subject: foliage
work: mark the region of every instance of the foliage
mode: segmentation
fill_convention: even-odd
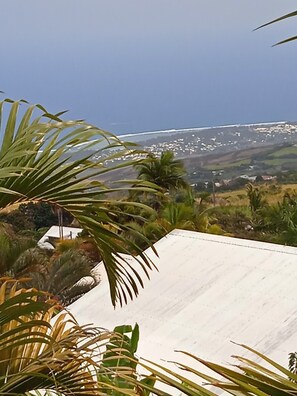
[[[125,234],[125,239],[132,239],[134,243],[141,247],[143,250],[149,247],[148,243],[143,240],[142,235],[146,236],[147,240],[151,241],[151,243],[154,243],[166,235],[167,231],[160,222],[158,218],[154,218],[156,219],[151,220],[147,223],[139,224],[138,222],[132,221],[128,224],[129,228]],[[132,235],[130,231],[132,229],[135,231]]]
[[[263,191],[261,191],[258,187],[254,187],[251,183],[249,183],[246,188],[247,194],[249,201],[249,205],[252,212],[252,213],[256,213],[259,209],[263,208],[263,207],[266,203],[265,199],[263,197]]]
[[[100,386],[94,379],[91,368],[97,366],[96,359],[99,345],[103,345],[109,336],[106,332],[102,332],[88,326],[80,327],[72,316],[65,314],[58,315],[53,323],[53,316],[62,308],[46,294],[35,290],[17,290],[17,283],[13,281],[3,281],[0,290],[0,330],[1,334],[0,351],[0,395],[23,395],[27,392],[32,392],[37,390],[59,392],[64,395],[100,395]]]
[[[201,198],[197,201],[194,197],[193,193],[189,188],[182,191],[178,190],[174,193],[168,195],[168,201],[162,205],[156,213],[143,222],[140,213],[136,222],[126,216],[121,218],[123,222],[126,221],[130,229],[134,229],[133,235],[128,231],[124,234],[126,239],[131,239],[144,250],[149,246],[140,235],[145,235],[147,239],[153,243],[157,241],[168,233],[177,228],[221,235],[224,235],[225,233],[221,226],[217,222],[215,216],[212,216],[210,210]],[[139,237],[136,236],[138,232]]]
[[[54,224],[58,224],[58,220],[57,215],[54,210],[47,202],[34,203],[31,202],[27,204],[21,204],[18,209],[18,212],[25,214],[33,223],[36,230],[42,227],[49,227]],[[62,211],[63,219],[63,225],[66,226],[71,224],[72,218],[66,211]]]
[[[5,271],[1,272],[0,276],[9,276],[13,278],[21,279],[20,283],[23,287],[34,288],[48,292],[55,296],[55,298],[65,305],[70,304],[97,285],[100,279],[92,270],[94,264],[82,250],[76,250],[70,249],[61,253],[56,252],[52,253],[35,247],[28,248],[28,245],[25,250],[21,251],[17,257],[15,257],[17,249],[8,248],[8,262],[9,266]],[[3,250],[3,245],[0,238],[0,244]]]
[[[261,218],[261,222],[258,224],[258,228],[262,230],[268,230],[275,233],[279,235],[279,243],[282,243],[292,245],[297,245],[297,196],[285,193],[283,197],[282,201],[274,205],[267,206],[258,213]]]
[[[0,221],[5,222],[11,224],[16,232],[32,230],[37,230],[44,227],[48,228],[53,225],[58,223],[58,217],[54,210],[52,206],[46,202],[40,202],[36,203],[30,202],[27,204],[20,204],[17,209],[12,210],[7,213],[5,211],[0,214]],[[66,211],[62,211],[63,221],[63,225],[66,226],[70,225],[73,219]]]
[[[289,363],[288,365],[289,369],[292,373],[297,374],[297,352],[294,352],[289,354]]]
[[[293,11],[293,12],[286,14],[271,21],[262,25],[256,29],[255,30],[262,28],[275,23],[297,16],[297,11]],[[275,46],[293,41],[297,40],[297,36],[293,36],[281,41],[280,41],[273,46]]]
[[[219,364],[201,359],[189,353],[183,352],[182,353],[192,358],[206,368],[214,373],[212,374],[205,374],[205,372],[181,363],[177,363],[177,366],[186,373],[191,373],[193,379],[189,379],[186,374],[184,375],[152,362],[147,363],[143,363],[143,367],[149,370],[150,373],[156,376],[157,380],[178,390],[189,396],[216,396],[224,392],[238,396],[287,396],[295,394],[297,390],[297,375],[266,356],[242,344],[243,348],[255,354],[257,358],[261,358],[265,365],[256,362],[256,359],[252,360],[245,357],[235,356],[237,363],[234,368],[225,367]],[[211,385],[217,392],[208,389]],[[203,381],[207,384],[200,385]]]
[[[143,181],[141,187],[134,181],[129,182],[121,181],[107,187],[100,179],[107,176],[109,172],[132,165],[134,161],[120,161],[128,154],[138,153],[133,144],[122,142],[114,136],[82,121],[64,121],[60,119],[61,114],[51,115],[40,105],[28,106],[22,101],[16,102],[6,99],[0,103],[0,118],[6,122],[1,131],[0,156],[0,209],[6,208],[14,204],[34,202],[46,202],[54,208],[61,208],[73,216],[95,241],[102,256],[109,281],[112,302],[121,304],[136,295],[143,284],[139,276],[132,276],[129,272],[129,265],[120,263],[118,254],[119,246],[127,253],[134,250],[139,254],[138,263],[148,277],[153,265],[149,260],[133,242],[123,240],[123,226],[117,222],[117,213],[124,204],[127,209],[144,205],[134,202],[124,202],[115,198],[114,194],[124,191],[142,191],[153,192],[152,187],[146,187]],[[90,148],[98,150],[95,157],[88,152]],[[8,106],[10,109],[7,115],[2,113]],[[41,112],[37,117],[33,117],[33,111]]]
[[[135,354],[136,353],[139,339],[139,327],[137,323],[133,328],[129,325],[118,326],[113,330],[113,334],[110,339],[106,347],[106,351],[103,356],[103,360],[99,370],[97,372],[97,378],[100,383],[109,385],[110,388],[102,389],[107,395],[118,396],[123,396],[123,390],[130,390],[135,391],[143,396],[148,396],[150,392],[145,390],[143,386],[153,387],[155,383],[155,375],[146,375],[136,383],[139,376],[137,372],[137,366],[139,361]],[[120,391],[111,388],[115,385]]]
[[[209,202],[209,201],[211,197],[211,196],[210,192],[206,191],[203,191],[199,193],[198,192],[197,196],[200,200],[199,205],[201,206],[205,203]]]
[[[32,289],[19,289],[19,281],[1,278],[0,283],[0,394],[4,395],[91,396],[111,395],[116,396],[148,396],[151,390],[154,394],[155,376],[149,374],[140,378],[136,370],[139,362],[135,355],[137,349],[139,334],[138,324],[133,329],[129,326],[118,326],[113,333],[87,325],[81,327],[69,312],[60,312],[62,307],[49,294]]]
[[[249,208],[240,206],[234,206],[233,205],[222,207],[218,206],[210,210],[210,214],[215,218],[217,224],[224,230],[229,234],[234,234],[239,237],[247,237],[248,233],[246,232],[246,228],[250,228],[252,223],[251,214]]]
[[[92,263],[82,251],[70,250],[51,260],[50,264],[48,267],[48,273],[40,290],[46,290],[59,297],[64,304],[68,305],[70,304],[97,285],[99,281],[98,275],[92,273]],[[82,279],[87,277],[87,279]]]
[[[174,153],[171,151],[164,151],[159,158],[153,154],[149,154],[147,158],[140,163],[135,165],[135,167],[138,172],[138,177],[139,179],[153,183],[167,191],[172,189],[175,190],[182,188],[187,188],[188,184],[185,180],[186,172],[182,161],[174,158]]]
[[[6,274],[10,271],[12,266],[16,261],[27,249],[32,248],[35,244],[34,240],[27,238],[19,238],[15,236],[10,235],[2,229],[0,232],[0,276]]]
[[[22,213],[18,210],[13,210],[13,211],[6,213],[0,213],[0,221],[4,223],[10,224],[13,228],[15,232],[17,232],[25,230],[32,230],[36,227],[34,227],[34,223],[26,214]]]
[[[194,221],[195,215],[193,206],[189,206],[183,203],[169,203],[165,208],[162,213],[160,221],[168,232],[176,228],[191,230],[195,230],[195,225]]]

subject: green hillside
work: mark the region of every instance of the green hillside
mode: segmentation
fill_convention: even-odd
[[[263,174],[273,174],[286,171],[297,170],[297,145],[293,144],[281,144],[283,145],[263,146],[257,147],[220,154],[186,158],[184,160],[191,181],[208,178],[211,176],[212,171],[223,171],[226,178],[238,176],[242,174],[258,175]]]

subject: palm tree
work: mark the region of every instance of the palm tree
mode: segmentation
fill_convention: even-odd
[[[80,249],[70,249],[60,254],[54,253],[50,253],[38,248],[32,248],[23,252],[11,266],[9,271],[5,274],[17,279],[21,279],[20,283],[23,287],[30,288],[35,288],[50,293],[55,296],[59,302],[66,306],[70,304],[97,285],[100,279],[98,275],[92,271],[94,264]]]
[[[169,232],[177,228],[181,229],[190,230],[195,230],[195,210],[193,206],[189,206],[183,203],[169,203],[165,208],[162,214],[160,221],[164,228]]]
[[[138,178],[142,180],[150,182],[155,184],[163,189],[168,191],[172,189],[175,190],[180,188],[184,188],[188,187],[188,183],[185,180],[186,172],[182,161],[174,158],[174,153],[171,151],[164,151],[159,158],[153,154],[149,154],[146,159],[142,162],[134,166],[138,172]]]
[[[266,201],[263,197],[263,191],[262,191],[258,188],[254,187],[251,183],[248,183],[246,188],[247,194],[249,201],[249,205],[252,212],[254,214],[260,209],[264,207],[265,206],[267,202]]]
[[[10,272],[12,266],[16,261],[27,249],[31,248],[35,245],[35,241],[25,237],[17,237],[16,235],[8,234],[4,228],[0,232],[0,277]]]
[[[60,119],[61,114],[51,115],[40,105],[30,106],[22,101],[14,101],[6,99],[0,102],[0,121],[8,120],[1,130],[0,149],[0,210],[14,204],[33,202],[47,202],[53,207],[63,209],[76,219],[82,228],[86,230],[96,243],[103,259],[110,286],[111,299],[113,304],[126,302],[130,298],[138,294],[142,281],[138,276],[132,276],[129,270],[129,264],[125,265],[119,261],[118,247],[123,245],[122,225],[117,222],[117,213],[124,204],[126,208],[133,208],[136,203],[119,200],[115,195],[127,191],[143,191],[152,192],[153,188],[144,186],[139,187],[135,181],[128,182],[122,181],[107,186],[101,181],[111,172],[133,165],[134,161],[123,161],[125,156],[137,153],[134,144],[122,142],[111,134],[82,121],[64,121]],[[136,251],[139,255],[138,263],[147,276],[154,265],[132,241],[125,243],[124,252]],[[8,114],[1,115],[6,108],[10,108]],[[32,116],[35,111],[40,112],[37,117]]]

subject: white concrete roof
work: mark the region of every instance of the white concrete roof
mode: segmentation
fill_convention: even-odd
[[[45,249],[54,249],[54,247],[48,242],[49,238],[54,238],[59,239],[60,237],[60,227],[58,226],[52,226],[43,236],[37,243],[38,246]],[[82,232],[82,228],[70,227],[62,227],[63,229],[63,237],[64,239],[68,239],[73,238],[71,239],[77,238],[78,234]]]
[[[149,256],[153,258],[160,271],[152,273],[151,280],[145,282],[145,289],[141,291],[139,297],[122,308],[118,307],[114,310],[109,299],[108,282],[104,274],[100,284],[73,304],[70,309],[81,324],[92,323],[110,329],[117,325],[138,323],[140,327],[140,342],[138,355],[155,360],[160,359],[184,361],[186,359],[174,353],[175,349],[188,351],[206,359],[221,363],[231,362],[231,354],[244,354],[243,350],[229,341],[233,341],[246,344],[287,366],[288,353],[297,350],[297,248],[186,231],[175,230],[155,244],[160,258],[155,257],[151,250],[147,251]]]

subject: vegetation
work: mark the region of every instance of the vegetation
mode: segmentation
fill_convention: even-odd
[[[128,268],[118,261],[119,246],[126,253],[133,251],[139,254],[139,264],[147,275],[154,266],[133,241],[124,241],[122,233],[130,228],[117,222],[118,213],[124,205],[127,212],[133,219],[133,207],[144,207],[141,203],[116,199],[115,194],[119,194],[123,191],[153,191],[152,187],[146,187],[144,182],[140,183],[120,181],[109,187],[99,180],[116,169],[131,166],[131,161],[117,161],[121,158],[136,151],[133,144],[123,143],[114,136],[97,128],[80,121],[64,121],[60,119],[61,114],[51,115],[41,106],[29,106],[22,101],[16,102],[6,99],[0,103],[0,112],[2,119],[2,124],[7,120],[2,132],[2,138],[0,146],[0,209],[7,209],[16,205],[34,202],[50,204],[53,209],[62,209],[76,219],[82,228],[86,230],[96,243],[104,262],[110,285],[110,292],[113,305],[117,301],[121,304],[137,294],[142,282],[140,278],[130,274]],[[96,159],[87,152],[89,147],[97,147]],[[1,115],[7,107],[10,108],[8,114]],[[33,117],[34,110],[40,113],[37,117]],[[129,231],[133,234],[133,228]]]
[[[198,184],[200,189],[200,185],[213,179],[213,172],[222,172],[221,176],[215,177],[215,181],[220,182],[224,180],[228,181],[226,189],[237,188],[236,184],[239,180],[240,176],[244,175],[257,176],[259,177],[268,175],[277,176],[279,180],[283,180],[287,182],[297,182],[296,172],[297,150],[296,144],[292,143],[282,143],[284,144],[266,145],[259,144],[254,147],[228,152],[204,155],[203,157],[191,157],[184,160],[186,168],[188,172],[188,178],[191,184]]]
[[[158,158],[152,154],[136,164],[122,159],[129,154],[137,152],[132,144],[121,142],[114,136],[82,121],[66,122],[61,120],[61,114],[51,115],[41,106],[28,106],[24,101],[16,102],[6,99],[0,103],[0,121],[6,121],[0,145],[0,247],[0,274],[7,277],[0,279],[0,394],[6,395],[54,394],[61,395],[136,395],[147,396],[152,393],[162,396],[169,395],[156,386],[156,381],[191,396],[216,396],[215,392],[199,384],[202,380],[216,389],[234,395],[281,396],[292,395],[297,392],[296,353],[290,353],[289,370],[246,346],[242,347],[271,365],[271,369],[245,357],[237,357],[238,363],[235,370],[183,352],[213,372],[214,376],[178,362],[178,367],[196,377],[196,381],[157,364],[138,360],[136,354],[139,335],[138,326],[118,326],[112,334],[89,326],[81,327],[69,313],[60,312],[63,304],[68,304],[99,282],[92,270],[95,261],[102,257],[109,280],[112,303],[123,303],[137,294],[142,281],[137,270],[131,275],[129,264],[123,265],[119,260],[121,252],[139,255],[139,264],[148,277],[153,265],[141,251],[174,228],[240,236],[246,234],[254,238],[297,246],[297,196],[295,192],[283,194],[277,202],[269,202],[264,186],[247,184],[245,194],[239,197],[241,204],[245,198],[249,204],[211,207],[218,202],[205,191],[199,191],[196,197],[185,178],[186,174],[183,164],[168,150]],[[41,227],[53,225],[58,213],[68,225],[74,218],[87,234],[87,244],[93,245],[83,251],[81,241],[62,242],[52,253],[36,248],[34,240],[21,232],[37,232]],[[265,160],[259,160],[263,167],[294,163],[296,154],[294,148],[284,148],[278,153],[269,153]],[[138,180],[117,182],[112,185],[105,185],[108,173],[132,165],[138,172]],[[244,157],[231,165],[225,162],[224,169],[236,166],[245,167],[252,164]],[[268,25],[297,15],[296,11],[263,25]],[[140,365],[150,373],[140,380],[137,370]],[[97,147],[96,157],[87,152],[90,147]],[[276,44],[297,40],[296,35]],[[2,116],[2,109],[10,108],[9,114]],[[214,164],[207,168],[214,171],[218,165]],[[39,111],[39,115],[34,119],[33,111]],[[19,282],[12,280],[7,276],[19,278]],[[101,346],[106,348],[104,354],[100,353]]]
[[[120,396],[128,391],[145,396],[149,395],[155,384],[156,378],[154,374],[142,375],[140,380],[137,370],[139,365],[139,360],[136,356],[139,338],[139,327],[137,323],[133,328],[129,325],[118,326],[114,329],[102,358],[102,362],[100,368],[97,372],[97,382],[108,385],[101,390],[107,395]],[[115,385],[117,389],[114,389]]]
[[[126,395],[138,395],[149,396],[148,388],[153,388],[155,381],[154,375],[148,375],[140,379],[137,372],[138,360],[135,356],[139,335],[139,330],[137,324],[133,329],[129,326],[119,326],[112,333],[89,326],[79,326],[74,317],[66,311],[56,316],[62,308],[49,294],[32,289],[19,289],[16,281],[1,279],[0,292],[0,329],[1,333],[0,352],[0,395],[27,395],[31,394],[64,395],[111,395],[115,396]]]
[[[184,166],[182,161],[174,158],[174,153],[170,151],[164,151],[159,158],[153,154],[149,154],[146,159],[140,163],[135,165],[135,167],[138,172],[138,178],[155,184],[160,187],[165,191],[176,190],[182,188],[186,188],[188,185],[185,179],[186,173]]]
[[[52,322],[52,317],[62,308],[45,293],[32,290],[17,289],[17,283],[8,281],[2,282],[0,289],[0,326],[1,332],[0,355],[0,394],[5,395],[23,395],[28,392],[52,390],[67,395],[100,394],[100,389],[90,370],[98,364],[94,361],[97,345],[103,344],[108,336],[106,333],[87,327],[79,327],[73,318],[66,314],[62,314]]]
[[[266,202],[263,197],[263,191],[260,189],[256,187],[255,187],[250,183],[249,183],[246,188],[249,201],[249,205],[252,212],[254,214],[259,210],[265,206]]]
[[[244,396],[248,395],[263,396],[276,396],[278,395],[287,396],[295,394],[297,390],[297,376],[294,370],[294,363],[291,371],[266,356],[244,345],[241,345],[245,350],[255,354],[255,359],[251,359],[239,356],[235,356],[237,363],[234,368],[227,367],[208,361],[199,358],[189,353],[183,352],[182,353],[192,358],[197,364],[197,362],[203,365],[205,370],[201,371],[195,368],[178,362],[177,366],[186,373],[192,374],[191,381],[187,376],[156,364],[144,364],[143,366],[156,376],[159,381],[190,396],[217,396],[223,391],[232,395]],[[263,360],[264,364],[257,363],[257,358]],[[210,370],[212,374],[204,374]],[[205,385],[200,385],[203,381]],[[208,389],[212,386],[212,390]]]
[[[297,377],[295,372],[296,362],[295,353],[290,358],[290,369],[286,369],[267,357],[243,345],[243,347],[271,366],[271,369],[245,357],[237,357],[238,364],[235,370],[199,358],[188,353],[184,353],[214,372],[214,376],[181,363],[177,363],[179,368],[197,377],[197,381],[189,378],[181,372],[176,372],[158,364],[137,359],[136,354],[139,336],[138,326],[119,326],[111,333],[87,326],[81,327],[69,313],[62,313],[55,317],[62,307],[47,294],[31,289],[18,289],[17,281],[3,280],[0,289],[0,328],[1,332],[0,355],[0,394],[38,394],[42,393],[68,395],[100,395],[104,394],[116,396],[127,395],[143,395],[156,394],[160,396],[171,395],[170,388],[165,392],[160,389],[162,383],[166,385],[187,395],[196,396],[215,396],[223,390],[228,393],[239,395],[275,396],[280,394],[284,396],[296,393],[297,387]],[[140,366],[149,372],[140,378],[138,372]],[[209,390],[207,385],[200,385],[201,381],[205,381],[219,392]],[[104,353],[99,353],[102,348],[106,348]]]
[[[50,253],[37,248],[33,248],[25,251],[18,259],[11,268],[9,275],[15,278],[28,278],[20,283],[26,287],[31,287],[51,293],[65,306],[70,304],[97,285],[100,279],[98,275],[91,270],[94,264],[81,250],[69,250],[60,254],[54,254],[50,255]]]
[[[162,382],[190,395],[216,395],[205,387],[163,367],[137,360],[136,353],[139,333],[138,327],[120,326],[111,334],[89,327],[79,327],[74,318],[61,314],[54,319],[63,306],[70,303],[99,282],[91,267],[102,258],[109,278],[112,301],[122,303],[137,294],[142,282],[136,269],[132,277],[129,264],[123,265],[118,261],[121,253],[140,254],[139,263],[148,275],[153,266],[141,251],[175,228],[237,236],[288,244],[297,245],[297,196],[293,191],[284,193],[280,188],[249,183],[241,194],[237,193],[239,205],[229,204],[226,198],[217,202],[208,191],[194,192],[187,182],[182,162],[175,159],[173,153],[167,152],[159,158],[151,155],[136,164],[121,159],[136,148],[128,144],[124,145],[113,136],[81,122],[63,122],[57,116],[46,113],[31,120],[34,107],[28,107],[17,126],[18,102],[3,101],[11,107],[0,149],[0,206],[2,210],[0,240],[2,248],[0,257],[1,275],[20,278],[19,283],[2,279],[0,290],[0,325],[1,329],[0,356],[0,391],[4,394],[22,394],[35,391],[52,391],[64,394],[108,394],[114,396],[141,394],[147,396],[151,393],[166,395],[154,381]],[[284,375],[276,375],[251,360],[240,358],[240,372],[193,357],[198,361],[222,376],[227,382],[183,365],[178,366],[215,386],[236,395],[283,395],[295,392],[296,360],[292,354],[289,371],[262,356]],[[34,232],[48,221],[49,226],[61,209],[68,223],[74,218],[83,227],[85,236],[81,239],[60,242],[52,253],[37,249],[34,240],[22,234],[29,224]],[[112,186],[103,184],[101,178],[113,170],[133,165],[138,172],[138,178],[129,182],[119,181]],[[89,146],[99,145],[96,159],[85,154],[81,146],[87,137]],[[140,365],[151,373],[140,380],[137,372]],[[106,353],[98,356],[98,342],[107,343]],[[282,198],[272,202],[269,198],[278,194]],[[18,284],[25,289],[17,290]]]

